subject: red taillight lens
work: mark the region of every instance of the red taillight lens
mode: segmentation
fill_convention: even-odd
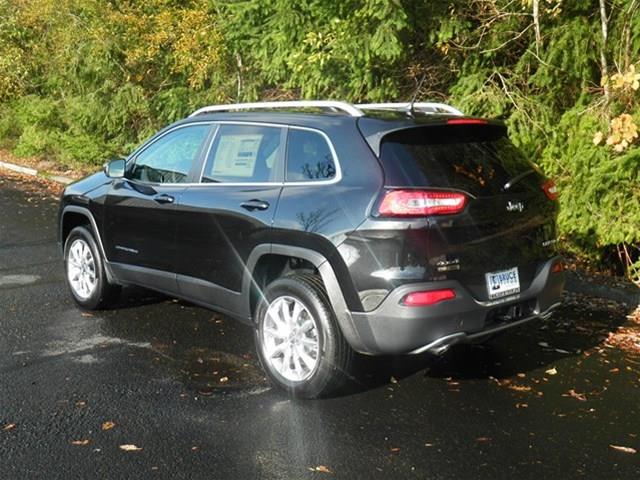
[[[550,180],[548,181],[542,185],[542,188],[546,195],[550,200],[557,200],[559,193],[558,189],[554,181]]]
[[[552,265],[551,270],[552,273],[560,273],[564,271],[565,270],[565,266],[563,262],[561,261],[557,261]]]
[[[463,118],[459,118],[461,119],[451,119],[447,120],[447,124],[450,125],[487,125],[489,121],[481,119]]]
[[[394,190],[386,193],[379,207],[379,215],[393,217],[397,216],[404,217],[454,214],[462,212],[466,204],[467,198],[464,194],[457,192],[433,191],[405,190]]]
[[[407,295],[402,299],[402,304],[406,306],[416,307],[421,306],[429,306],[444,301],[454,299],[456,296],[454,289],[442,289],[440,290],[414,292]]]

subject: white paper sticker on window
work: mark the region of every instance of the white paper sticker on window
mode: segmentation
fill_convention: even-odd
[[[263,136],[262,134],[238,134],[234,135],[224,135],[220,138],[213,163],[213,176],[248,177],[252,177],[254,172],[258,150],[260,146]]]

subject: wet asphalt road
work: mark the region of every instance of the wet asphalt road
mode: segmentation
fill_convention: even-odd
[[[535,324],[494,340],[488,347],[457,347],[442,357],[383,358],[362,362],[359,386],[339,398],[298,403],[268,386],[254,356],[251,330],[215,313],[140,290],[128,289],[115,310],[83,314],[71,301],[65,286],[55,234],[56,201],[51,194],[0,174],[0,479],[172,478],[177,479],[419,478],[424,479],[483,478],[639,478],[640,455],[614,450],[612,444],[640,450],[640,357],[606,346],[603,339],[625,321],[626,309],[574,297],[548,322]],[[118,447],[131,443],[142,450],[125,452]],[[102,430],[104,422],[114,422],[113,428]]]

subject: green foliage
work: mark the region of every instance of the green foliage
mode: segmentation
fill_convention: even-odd
[[[259,2],[248,1],[230,2],[227,7],[233,21],[228,23],[227,34],[234,52],[244,65],[251,65],[246,73],[285,89],[297,90],[302,98],[330,97],[335,98],[381,100],[397,96],[399,92],[398,83],[400,79],[395,71],[405,52],[400,36],[407,26],[407,16],[398,0],[377,0],[329,2],[312,1],[267,0]],[[261,91],[251,78],[248,83],[250,91],[247,95],[240,94],[241,99],[253,99]]]
[[[362,101],[437,100],[448,100],[469,114],[501,118],[507,123],[513,141],[557,180],[562,190],[559,224],[565,247],[595,258],[608,249],[640,248],[640,150],[635,136],[640,110],[633,79],[640,60],[640,3],[633,0],[607,0],[609,40],[603,43],[598,0],[545,0],[540,2],[540,38],[536,38],[531,0],[434,1],[412,0],[148,0],[0,0],[0,144],[20,155],[43,155],[67,165],[98,165],[114,154],[125,154],[159,127],[181,118],[203,104],[264,99],[329,98]],[[608,68],[607,96],[601,82],[601,49]],[[629,272],[638,267],[638,254],[630,253]],[[628,80],[621,88],[615,86],[625,74]]]

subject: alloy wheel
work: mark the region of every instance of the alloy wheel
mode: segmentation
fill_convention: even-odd
[[[268,307],[263,321],[262,336],[262,346],[265,358],[270,364],[281,376],[290,381],[302,382],[314,374],[319,362],[320,346],[318,326],[316,321],[306,306],[299,299],[289,296],[282,296],[273,300]]]
[[[78,238],[74,240],[69,249],[67,261],[67,275],[69,283],[74,292],[80,299],[85,300],[89,298],[95,291],[98,283],[95,260],[91,249],[86,241]]]

